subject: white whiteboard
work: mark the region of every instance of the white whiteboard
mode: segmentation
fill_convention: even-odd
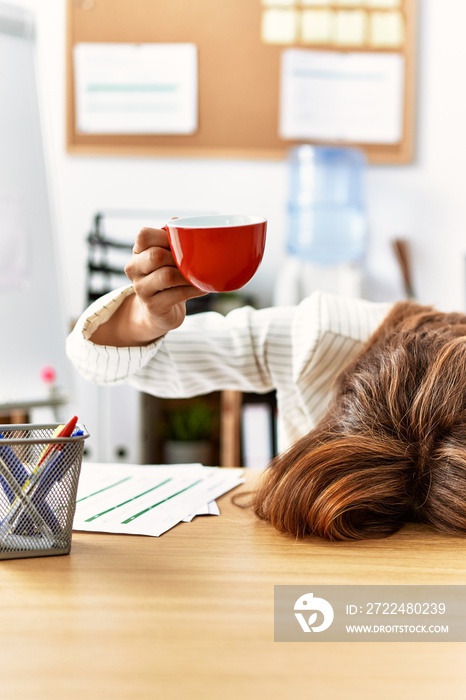
[[[40,405],[50,399],[50,386],[42,380],[41,371],[46,366],[54,367],[56,374],[56,390],[58,397],[66,397],[68,384],[68,367],[65,351],[66,330],[62,308],[62,292],[59,280],[40,119],[38,94],[36,81],[34,19],[30,13],[15,6],[0,3],[0,406]]]

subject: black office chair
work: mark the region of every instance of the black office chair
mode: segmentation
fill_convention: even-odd
[[[108,292],[129,282],[124,272],[124,266],[131,253],[133,244],[129,242],[120,241],[106,235],[104,223],[105,215],[100,212],[95,214],[92,228],[87,238],[88,246],[87,275],[86,293],[87,297],[86,306]]]

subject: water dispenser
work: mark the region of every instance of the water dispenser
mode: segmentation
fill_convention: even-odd
[[[289,176],[288,227],[286,241],[287,262],[280,272],[275,296],[277,303],[295,303],[317,288],[353,296],[362,296],[362,269],[367,243],[367,222],[364,186],[366,164],[364,154],[356,148],[317,146],[307,144],[291,148],[289,154]]]

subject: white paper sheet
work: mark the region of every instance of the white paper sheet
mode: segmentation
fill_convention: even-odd
[[[183,522],[191,522],[196,516],[201,515],[220,515],[220,510],[216,501],[212,501],[209,503],[207,503],[199,508],[195,513],[192,513],[187,516],[183,518]]]
[[[107,133],[136,134],[190,134],[197,130],[197,47],[193,44],[144,44],[80,43],[75,46],[74,54],[76,112],[77,130],[84,133],[103,134]]]
[[[198,513],[214,514],[218,511],[212,503],[215,499],[243,482],[241,469],[228,469],[195,465],[143,465],[83,463],[79,483],[73,529],[78,530],[159,536],[182,521],[190,522]]]
[[[399,54],[351,53],[327,52],[297,49],[284,50],[282,57],[280,119],[280,134],[283,138],[298,139],[310,139],[363,143],[392,144],[401,141],[403,129],[404,59]]]

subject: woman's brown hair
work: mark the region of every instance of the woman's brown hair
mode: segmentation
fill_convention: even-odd
[[[447,533],[466,533],[466,316],[458,313],[447,314],[410,302],[398,302],[355,359],[337,378],[334,397],[325,416],[311,432],[299,440],[286,452],[276,457],[264,474],[253,501],[254,512],[281,531],[301,537],[313,534],[332,540],[379,538],[395,533],[405,522],[421,522]]]

